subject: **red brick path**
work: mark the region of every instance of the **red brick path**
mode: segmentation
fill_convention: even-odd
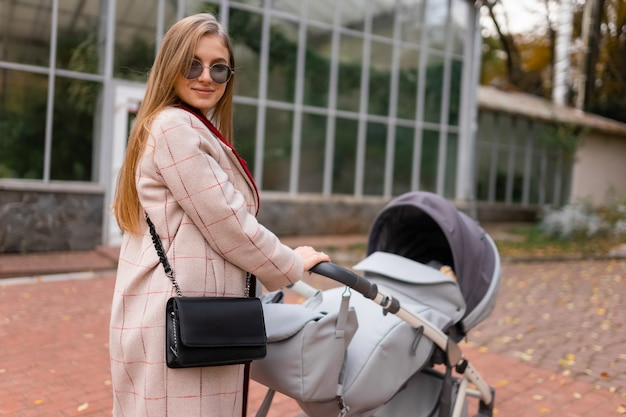
[[[0,280],[0,416],[20,417],[25,416],[65,417],[70,416],[109,416],[112,403],[107,345],[110,304],[115,276],[109,273],[83,279],[68,279],[28,283]],[[615,389],[597,388],[595,384],[563,374],[557,370],[538,367],[504,352],[498,353],[476,346],[489,346],[481,341],[479,345],[465,345],[462,349],[488,383],[496,387],[496,416],[517,417],[551,416],[564,417],[597,417],[626,415],[626,398],[622,395],[624,387]],[[270,417],[293,417],[301,413],[295,403],[282,395],[276,396]],[[251,388],[249,416],[253,416],[265,392],[264,388],[254,383]],[[503,310],[496,310],[488,320],[492,324],[502,321],[509,294],[505,287],[499,301]],[[614,272],[615,281],[619,275],[626,282],[625,266],[621,264],[621,269]],[[470,403],[470,416],[475,411],[475,403]],[[524,266],[517,266],[519,274],[524,274]]]

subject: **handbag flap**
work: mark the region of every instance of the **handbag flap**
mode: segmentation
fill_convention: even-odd
[[[180,336],[182,345],[197,347],[246,346],[264,345],[266,341],[265,326],[261,301],[257,298],[223,297],[173,297],[173,307],[179,316]]]
[[[263,304],[263,308],[267,330],[267,341],[270,343],[281,341],[291,337],[297,333],[309,322],[315,320],[319,320],[325,314],[300,305],[292,304],[270,303],[268,304]]]

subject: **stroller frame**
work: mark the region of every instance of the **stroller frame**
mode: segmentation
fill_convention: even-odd
[[[479,409],[476,417],[493,417],[495,390],[487,384],[480,374],[464,356],[460,347],[449,337],[439,329],[415,313],[403,307],[398,299],[391,295],[379,290],[378,286],[352,271],[330,262],[324,262],[313,267],[310,271],[339,282],[355,290],[382,307],[383,313],[392,313],[415,329],[423,328],[423,335],[427,337],[445,353],[447,369],[453,368],[460,375],[456,401],[450,417],[460,417],[467,397],[479,399]],[[292,287],[296,291],[303,292],[302,286],[309,286],[300,282]],[[473,384],[477,389],[470,389],[468,384]]]

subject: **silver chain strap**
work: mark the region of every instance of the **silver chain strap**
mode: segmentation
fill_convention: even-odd
[[[179,297],[183,296],[178,283],[175,278],[173,270],[166,256],[161,240],[157,234],[154,226],[147,213],[145,213],[147,224],[148,224],[153,243],[160,261],[163,266],[166,275],[171,281],[176,293]],[[250,273],[246,273],[245,297],[249,297],[250,295],[252,276]]]

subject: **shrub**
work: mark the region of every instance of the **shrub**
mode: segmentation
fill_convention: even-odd
[[[614,199],[610,201],[604,207],[595,209],[589,204],[583,202],[573,203],[567,205],[559,209],[545,208],[540,226],[545,235],[555,238],[563,239],[591,237],[601,235],[613,235],[617,237],[626,236],[626,197],[621,200]]]

